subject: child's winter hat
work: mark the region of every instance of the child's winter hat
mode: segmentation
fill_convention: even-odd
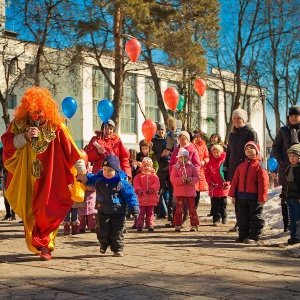
[[[216,150],[220,153],[222,153],[224,149],[223,148],[221,145],[216,144],[211,147],[211,152],[214,150]]]
[[[287,151],[288,154],[292,153],[293,154],[298,155],[296,156],[300,157],[300,144],[294,144],[296,145],[292,145]]]
[[[157,122],[156,124],[157,128],[157,130],[166,130],[166,128],[165,124],[161,122]]]
[[[244,122],[247,122],[248,118],[248,116],[247,112],[243,109],[237,109],[233,111],[232,114],[232,118],[234,117],[238,117],[242,119],[243,119]]]
[[[140,141],[139,144],[140,148],[143,146],[152,147],[153,145],[153,143],[152,142],[148,142],[146,141],[148,140],[144,139]]]
[[[260,147],[259,144],[253,141],[249,141],[245,144],[244,149],[245,151],[246,147],[250,145],[254,147],[256,151],[257,156],[258,155],[260,151]]]
[[[182,127],[182,121],[180,120],[176,120],[177,132],[179,130],[180,131]]]
[[[168,129],[172,132],[175,132],[177,128],[177,126],[176,121],[174,117],[169,117],[167,120],[167,125]]]
[[[101,126],[101,130],[103,130],[105,125],[114,127],[115,129],[115,122],[113,120],[109,119],[107,122],[103,122]]]
[[[106,156],[105,157],[102,165],[103,167],[106,166],[110,167],[116,170],[116,171],[120,171],[120,163],[119,159],[116,155],[110,154]]]
[[[189,142],[190,140],[190,134],[186,131],[180,131],[178,136],[179,136],[180,139],[180,136],[185,136]]]
[[[179,150],[177,157],[184,156],[189,156],[189,152],[184,148],[182,146]]]
[[[293,106],[289,108],[289,112],[288,116],[295,115],[300,116],[300,106],[296,105]]]
[[[153,163],[152,159],[148,157],[144,157],[142,161],[142,165],[148,164],[152,167],[153,167]]]

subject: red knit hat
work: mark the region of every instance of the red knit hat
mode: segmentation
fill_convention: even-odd
[[[253,141],[249,141],[245,144],[244,149],[244,151],[246,147],[250,145],[254,147],[256,151],[257,156],[258,155],[260,151],[260,147],[259,144]]]

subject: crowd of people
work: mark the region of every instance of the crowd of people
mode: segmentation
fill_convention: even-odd
[[[115,123],[111,120],[102,124],[101,129],[97,131],[83,151],[78,149],[59,114],[57,107],[48,90],[36,86],[26,91],[14,115],[14,120],[2,137],[3,149],[3,166],[6,172],[5,198],[11,207],[3,220],[11,219],[12,211],[18,215],[24,223],[26,242],[29,250],[40,255],[40,260],[51,260],[54,247],[54,242],[60,223],[64,224],[64,234],[79,234],[87,231],[95,232],[100,245],[100,253],[104,255],[109,247],[116,257],[123,256],[124,236],[126,229],[126,217],[133,216],[135,221],[132,228],[138,231],[155,231],[155,219],[160,218],[167,218],[166,227],[173,227],[175,231],[180,232],[184,222],[190,222],[190,231],[198,231],[199,219],[197,212],[201,192],[208,191],[211,201],[212,226],[218,226],[227,223],[227,197],[230,197],[235,206],[236,224],[230,231],[237,231],[236,243],[254,244],[260,240],[264,226],[263,207],[268,195],[269,177],[260,157],[260,147],[256,132],[248,122],[247,112],[239,108],[232,112],[233,128],[226,145],[218,133],[211,135],[207,144],[203,132],[197,129],[192,132],[182,130],[182,122],[171,117],[166,122],[167,126],[161,122],[157,122],[157,130],[151,142],[142,139],[139,143],[139,152],[135,149],[126,149],[115,130]],[[282,187],[282,199],[284,230],[290,230],[289,244],[300,243],[300,187],[299,183],[300,165],[299,161],[300,153],[300,107],[294,106],[289,110],[288,125],[279,130],[273,146],[273,154],[280,164],[279,176]],[[84,185],[84,201],[79,202],[71,197],[80,182],[79,189]]]

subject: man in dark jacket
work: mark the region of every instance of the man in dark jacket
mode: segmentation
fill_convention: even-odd
[[[280,128],[276,135],[274,142],[272,146],[272,152],[273,156],[277,161],[279,165],[278,172],[279,170],[279,184],[284,186],[284,175],[285,171],[289,164],[289,159],[287,153],[287,151],[292,145],[299,144],[300,140],[300,106],[295,106],[289,107],[289,115],[287,116],[288,120],[287,125]],[[281,203],[282,209],[282,213],[284,225],[284,229],[285,233],[288,229],[289,222],[287,205],[285,201],[285,197],[283,197]]]
[[[157,126],[157,131],[152,141],[153,147],[152,149],[154,153],[155,158],[158,163],[158,168],[157,175],[160,180],[160,199],[159,203],[157,207],[157,211],[155,211],[158,217],[164,217],[165,213],[167,212],[169,221],[172,221],[173,218],[172,213],[172,205],[173,189],[172,185],[170,181],[169,171],[169,167],[170,157],[171,151],[166,149],[166,125],[158,121]],[[166,191],[170,192],[169,193],[169,199],[167,205],[167,211],[163,211],[166,209],[164,196]]]

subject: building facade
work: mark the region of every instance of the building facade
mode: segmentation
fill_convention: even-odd
[[[75,114],[71,119],[67,120],[67,124],[78,146],[82,148],[86,145],[94,134],[94,130],[99,130],[101,122],[97,112],[97,105],[100,100],[113,98],[113,90],[109,85],[105,77],[94,60],[87,56],[82,62],[71,69],[62,70],[59,76],[52,69],[47,76],[52,78],[52,85],[42,81],[41,85],[51,90],[53,97],[61,108],[61,103],[65,97],[70,96],[76,100],[78,108]],[[128,64],[126,69],[127,75],[124,82],[124,99],[121,110],[119,124],[119,133],[126,148],[138,148],[138,142],[144,138],[142,131],[142,125],[145,119],[151,119],[158,122],[163,120],[157,104],[157,99],[151,74],[145,63],[140,61],[134,64]],[[16,36],[4,30],[5,15],[1,6],[2,11],[1,24],[2,29],[0,37],[0,90],[3,95],[8,92],[8,103],[9,113],[11,117],[25,90],[33,85],[32,77],[35,71],[34,61],[37,45],[18,40]],[[220,75],[217,70],[213,70],[206,80],[207,90],[203,97],[197,96],[192,110],[193,129],[199,128],[209,136],[213,133],[219,133],[224,140],[226,130],[226,119],[230,118],[231,107],[235,89],[231,73],[222,74],[222,78],[226,81],[225,94]],[[258,90],[254,87],[248,87],[246,103],[244,107],[248,112],[250,122],[258,134],[261,148],[265,150],[265,104],[261,101]],[[174,82],[180,78],[181,73],[161,65],[157,69],[162,94],[170,86],[174,86]],[[109,77],[114,83],[113,62],[112,57],[107,56],[102,59],[102,63],[106,68]],[[59,53],[56,49],[47,48],[48,57],[57,62],[67,59],[66,54]],[[5,133],[5,125],[3,120],[0,124],[0,134]],[[9,82],[5,79],[8,72],[10,76]],[[17,58],[13,63],[13,58]],[[55,85],[55,90],[51,89]],[[262,156],[266,155],[262,151]]]

